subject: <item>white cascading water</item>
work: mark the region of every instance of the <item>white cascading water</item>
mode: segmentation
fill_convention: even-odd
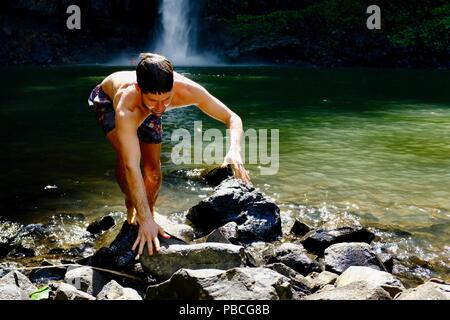
[[[176,65],[192,66],[193,65],[206,65],[215,64],[214,58],[197,55],[195,51],[196,43],[195,27],[196,21],[196,17],[191,16],[190,4],[190,0],[162,0],[161,6],[159,12],[162,19],[162,33],[156,45],[154,52],[161,54],[167,57]]]

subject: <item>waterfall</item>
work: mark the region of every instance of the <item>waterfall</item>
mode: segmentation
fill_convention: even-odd
[[[198,19],[197,13],[190,5],[191,0],[161,0],[161,4],[159,10],[159,14],[161,18],[162,31],[160,36],[153,51],[163,55],[170,59],[176,65],[182,65],[186,66],[195,65],[202,65],[215,64],[213,57],[207,57],[199,55],[195,52],[196,46],[196,27]]]

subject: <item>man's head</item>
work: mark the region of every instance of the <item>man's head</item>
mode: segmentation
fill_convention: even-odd
[[[151,53],[143,53],[140,56],[136,69],[137,85],[137,89],[141,92],[142,102],[144,106],[151,110],[154,115],[161,116],[165,109],[171,102],[173,95],[173,67],[170,61],[163,56]]]

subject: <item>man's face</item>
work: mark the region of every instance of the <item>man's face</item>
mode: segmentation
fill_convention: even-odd
[[[171,102],[173,97],[173,91],[171,91],[167,93],[159,94],[145,93],[141,94],[142,100],[142,104],[152,112],[152,114],[158,117],[161,117],[164,112]]]

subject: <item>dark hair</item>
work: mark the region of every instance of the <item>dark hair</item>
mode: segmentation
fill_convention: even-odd
[[[171,91],[173,87],[173,67],[171,62],[165,57],[157,54],[149,53],[142,53],[139,57],[140,61],[137,65],[136,70],[137,82],[142,92],[142,93],[163,94]]]

